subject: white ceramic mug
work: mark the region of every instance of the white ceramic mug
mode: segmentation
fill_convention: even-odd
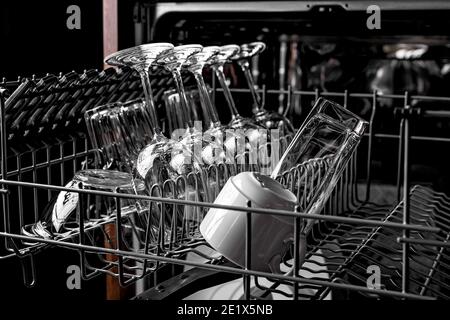
[[[297,200],[293,193],[271,178],[255,172],[242,172],[228,180],[217,197],[214,203],[219,204],[246,207],[249,199],[253,208],[263,208],[294,211]],[[294,238],[294,217],[287,216],[253,213],[251,231],[251,269],[266,272],[280,273],[280,265],[282,256]],[[211,208],[200,225],[200,231],[208,243],[216,250],[228,259],[238,265],[245,267],[246,225],[246,212],[230,210]],[[306,248],[306,240],[303,233],[300,237],[299,255],[301,264],[304,259]]]

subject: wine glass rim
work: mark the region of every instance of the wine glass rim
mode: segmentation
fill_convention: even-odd
[[[230,58],[233,60],[239,60],[251,57],[262,52],[266,49],[266,44],[262,42],[256,42],[246,43],[241,45],[240,47],[240,51],[238,51],[235,55]]]
[[[170,43],[164,42],[159,42],[157,43],[151,43],[143,44],[124,49],[115,52],[110,54],[104,58],[104,61],[107,65],[111,59],[116,57],[126,55],[133,52],[137,49],[146,50],[152,48],[162,48],[164,52],[166,50],[173,49],[174,45]]]
[[[260,47],[262,48],[261,51],[265,49],[266,48],[266,44],[263,42],[259,41],[255,41],[255,42],[246,43],[241,45],[241,47]]]
[[[174,49],[172,50],[177,51],[189,49],[199,49],[203,50],[204,47],[202,45],[198,44],[187,44],[183,45],[179,45],[172,48]]]
[[[233,44],[229,44],[227,45],[226,45],[219,47],[219,52],[217,56],[216,55],[216,59],[220,60],[220,62],[225,62],[237,55],[239,55],[240,50],[240,46]]]
[[[219,52],[221,47],[219,46],[211,45],[213,46],[207,46],[203,47],[202,53],[204,51],[215,51]]]
[[[156,64],[162,66],[166,65],[168,63],[165,60],[178,54],[181,53],[183,58],[180,62],[183,63],[188,57],[189,56],[200,52],[203,50],[203,46],[198,44],[186,44],[188,45],[183,45],[175,46],[175,47],[160,54],[155,61]],[[187,52],[188,50],[189,51],[192,50],[192,52]],[[186,53],[186,55],[182,54]],[[175,61],[171,61],[171,63],[173,62]]]
[[[203,54],[211,54],[211,56],[220,53],[220,47],[218,46],[205,46],[207,47],[203,47],[202,51],[192,54],[195,55],[199,55],[199,56]]]
[[[240,46],[235,44],[227,44],[229,45],[224,45],[219,47],[219,49],[224,51],[230,49],[240,50]]]
[[[246,59],[251,57],[262,52],[266,49],[266,44],[262,42],[257,41],[257,42],[246,43],[239,46],[239,51],[234,55],[229,58],[229,59],[234,61]]]
[[[203,47],[203,50],[195,53],[189,56],[186,61],[183,65],[184,67],[189,69],[191,67],[198,66],[202,66],[206,64],[218,54],[220,53],[220,48],[217,46],[206,46],[208,47]]]

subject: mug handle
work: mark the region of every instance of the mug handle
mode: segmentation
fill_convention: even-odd
[[[275,274],[281,274],[280,264],[282,260],[283,254],[281,253],[277,253],[269,259],[268,265],[271,272]],[[299,242],[299,253],[298,251],[299,259],[299,266],[301,266],[304,262],[306,254],[306,233],[301,232]],[[292,243],[295,241],[292,234],[283,241],[284,245],[284,249],[288,249],[286,247],[288,243]],[[289,275],[293,274],[294,270],[294,265],[286,274],[284,275]],[[285,250],[282,251],[285,252]]]

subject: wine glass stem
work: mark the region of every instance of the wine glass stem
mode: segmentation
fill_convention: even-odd
[[[233,119],[239,116],[239,114],[237,108],[236,108],[234,100],[231,94],[231,92],[226,82],[226,79],[223,71],[223,67],[224,66],[220,65],[219,66],[215,66],[213,67],[216,75],[223,90],[224,94],[226,100],[231,113]]]
[[[192,119],[191,117],[190,110],[184,87],[182,78],[181,76],[180,67],[179,67],[172,69],[172,72],[177,90],[180,98],[180,102],[182,107],[184,110],[182,110],[184,115],[184,121],[191,129],[193,126]]]
[[[152,128],[151,129],[153,134],[161,132],[159,125],[155,107],[154,105],[152,92],[150,79],[149,75],[149,71],[144,70],[139,72],[141,79],[142,85],[144,92],[145,99],[146,105],[147,106],[146,111],[149,117],[151,124]]]
[[[261,111],[263,109],[262,104],[261,98],[258,93],[256,89],[256,85],[250,70],[249,66],[249,62],[246,60],[239,60],[238,63],[240,66],[244,74],[246,79],[253,98],[255,106],[257,112]]]
[[[206,85],[203,78],[201,69],[197,69],[193,71],[193,73],[196,80],[199,91],[200,100],[201,104],[206,120],[209,121],[209,125],[213,126],[220,125],[220,122],[218,116],[217,111],[212,104]]]

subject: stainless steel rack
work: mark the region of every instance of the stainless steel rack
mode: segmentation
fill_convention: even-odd
[[[52,143],[33,144],[14,153],[10,146],[15,140],[8,132],[10,125],[7,121],[11,103],[22,99],[20,86],[5,103],[5,92],[1,90],[1,192],[3,220],[0,233],[2,240],[0,261],[18,257],[24,271],[24,284],[31,286],[35,284],[37,265],[33,258],[42,250],[55,246],[75,250],[79,253],[82,275],[85,280],[106,273],[118,278],[121,285],[125,286],[155,273],[159,269],[170,264],[187,266],[213,271],[207,275],[216,277],[221,273],[234,274],[243,278],[244,298],[263,298],[274,291],[292,299],[324,299],[331,291],[333,295],[347,298],[360,295],[372,298],[402,298],[421,299],[448,298],[449,258],[449,198],[428,188],[417,186],[410,189],[409,176],[409,142],[414,139],[448,142],[449,138],[409,136],[410,118],[414,116],[448,117],[448,112],[419,110],[410,107],[412,101],[420,100],[450,102],[450,98],[403,95],[380,95],[376,93],[363,93],[278,90],[260,90],[265,97],[272,94],[298,95],[305,99],[323,96],[333,99],[347,107],[352,99],[366,99],[371,102],[370,129],[366,135],[364,144],[352,158],[321,215],[303,215],[300,207],[294,212],[252,208],[251,202],[248,207],[232,207],[186,200],[171,193],[155,196],[127,195],[115,192],[103,192],[78,188],[80,199],[77,207],[79,228],[65,238],[45,239],[21,235],[20,230],[25,224],[37,221],[44,206],[56,192],[73,190],[62,186],[78,169],[98,165],[94,159],[96,151],[91,149],[81,126],[75,134],[53,137]],[[181,208],[188,207],[205,213],[211,207],[232,209],[246,213],[249,224],[254,214],[291,215],[296,227],[291,259],[284,262],[287,266],[294,264],[294,275],[279,275],[252,270],[249,263],[245,269],[231,265],[223,258],[201,249],[209,245],[194,231],[189,237],[171,238],[160,237],[156,247],[148,248],[146,229],[132,230],[132,234],[143,237],[142,246],[135,248],[127,242],[127,235],[136,225],[129,216],[121,212],[121,203],[127,199],[143,200],[162,209],[162,215]],[[378,104],[381,99],[391,99],[402,105],[397,109],[401,117],[401,134],[392,136],[402,142],[399,146],[400,156],[398,187],[403,190],[402,201],[396,205],[381,205],[370,201],[372,182],[371,163],[374,138],[390,138],[382,133],[376,133],[373,129]],[[87,196],[112,197],[116,202],[117,212],[92,225],[85,225],[82,214]],[[317,220],[316,224],[308,239],[308,252],[306,263],[300,268],[297,254],[300,223],[302,219]],[[239,168],[211,166],[209,176],[218,192],[228,176],[238,173]],[[165,297],[162,289],[171,284],[173,293],[181,285],[173,282],[177,274],[173,278],[154,285],[153,289],[141,295],[140,299]],[[366,285],[368,264],[376,264],[381,268],[382,286],[378,289],[370,288]],[[293,175],[279,177],[281,182],[295,191]],[[365,176],[361,177],[358,171],[363,157],[367,159]],[[289,294],[278,289],[283,284],[293,288]],[[213,180],[219,170],[224,173],[223,179]],[[251,246],[252,238],[246,233],[247,249]],[[258,290],[256,294],[250,287],[252,278]],[[270,280],[270,287],[260,283],[263,278]],[[245,94],[247,90],[234,88],[233,92]],[[115,237],[110,239],[111,232],[105,232],[105,228],[112,228]],[[103,234],[101,243],[97,241],[95,233]],[[299,170],[306,170],[307,164],[300,164]],[[168,84],[161,79],[155,86]],[[68,91],[61,89],[57,95],[63,95]],[[213,84],[215,94],[221,93]],[[75,116],[82,117],[78,108]],[[101,84],[101,89],[111,84]]]

